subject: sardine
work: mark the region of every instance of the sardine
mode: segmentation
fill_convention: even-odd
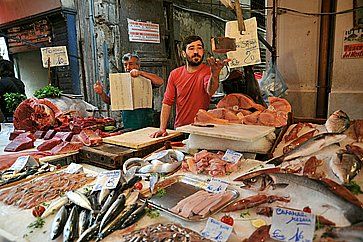
[[[96,223],[94,224],[81,234],[77,241],[78,242],[82,242],[91,240],[97,233],[97,232],[99,229],[99,223]]]
[[[330,115],[325,124],[325,126],[328,132],[331,133],[341,133],[348,129],[350,125],[350,120],[347,114],[341,110],[337,110],[332,114]]]
[[[87,197],[83,194],[77,191],[68,191],[66,194],[70,201],[77,205],[81,207],[92,211],[92,208],[90,202]]]
[[[361,168],[361,163],[359,159],[356,155],[342,152],[339,152],[339,153],[331,158],[330,162],[330,166],[333,172],[338,178],[342,183],[346,184],[358,174]]]
[[[104,216],[101,222],[100,226],[100,230],[101,230],[122,211],[125,207],[125,205],[126,199],[124,194],[121,194],[116,200],[110,207]]]
[[[68,198],[69,197],[64,196],[62,197],[60,197],[52,202],[51,203],[46,209],[42,215],[41,216],[43,219],[47,217],[55,212],[69,201]]]
[[[73,241],[78,235],[78,222],[79,214],[77,208],[77,206],[73,206],[68,219],[64,227],[63,234],[63,240],[64,242]]]
[[[78,234],[80,238],[83,233],[89,226],[90,218],[89,220],[90,212],[91,211],[86,210],[82,210],[79,215],[78,233]]]
[[[64,226],[67,220],[67,214],[68,216],[67,209],[66,210],[65,206],[62,206],[60,210],[57,213],[52,223],[50,235],[50,238],[53,240],[57,238],[63,231]]]

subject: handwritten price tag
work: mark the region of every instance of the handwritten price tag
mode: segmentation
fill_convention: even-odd
[[[73,163],[71,163],[65,170],[64,172],[70,174],[75,174],[82,171],[83,170],[83,166],[79,164]]]
[[[29,160],[30,162],[32,158],[34,163],[35,162],[36,162],[33,157],[29,156],[21,156],[19,157],[18,157],[14,164],[10,167],[10,170],[19,171],[21,171],[25,166],[28,162]]]
[[[95,184],[93,187],[93,191],[99,191],[103,189],[101,188],[113,189],[116,187],[120,179],[121,175],[121,171],[119,170],[111,170],[113,171],[109,171],[101,172],[97,177],[97,179]]]
[[[210,192],[216,193],[220,193],[225,191],[229,184],[228,182],[215,178],[212,178],[208,184],[206,188],[207,191]]]
[[[277,207],[278,208],[274,208],[272,219],[272,224],[269,233],[271,238],[281,241],[308,242],[314,241],[313,240],[315,228],[315,215],[307,213],[300,211],[286,209]]]
[[[223,242],[227,241],[233,229],[233,227],[223,223],[219,221],[212,218],[209,218],[205,227],[201,234],[204,237],[211,240],[219,242]]]
[[[43,67],[47,69],[49,63],[50,67],[59,66],[64,66],[69,65],[67,50],[66,46],[56,46],[54,47],[47,47],[41,48],[41,52],[42,58]]]
[[[239,161],[243,156],[244,155],[240,153],[229,149],[227,149],[227,150],[223,157],[222,156],[222,160],[224,160],[228,162],[235,163]]]

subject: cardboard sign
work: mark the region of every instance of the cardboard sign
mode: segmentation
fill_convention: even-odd
[[[227,149],[226,153],[223,155],[222,160],[224,160],[231,163],[237,163],[243,156],[244,155],[240,153],[229,149]]]
[[[201,234],[204,237],[211,240],[219,242],[223,242],[227,241],[233,229],[233,227],[219,221],[212,218],[209,218],[205,227]]]
[[[56,47],[49,47],[41,48],[42,61],[43,65],[44,68],[48,68],[48,60],[50,60],[50,67],[60,66],[64,66],[69,65],[67,50],[66,46],[58,46]]]
[[[272,224],[269,233],[271,238],[276,240],[283,241],[308,242],[314,241],[313,240],[315,228],[315,215],[301,211],[293,210],[278,207],[274,209],[272,219]]]
[[[93,187],[93,191],[98,191],[102,190],[102,188],[110,189],[114,189],[117,185],[120,179],[121,175],[121,171],[119,170],[111,170],[113,171],[109,171],[101,172],[97,177],[97,179],[95,184]]]
[[[238,25],[237,21],[230,21],[226,23],[225,36],[236,39],[236,51],[230,51],[227,53],[227,57],[232,60],[228,63],[230,68],[241,67],[261,63],[260,52],[257,31],[257,22],[255,17],[245,20],[244,21],[246,31],[241,35],[238,29]]]
[[[215,178],[211,178],[211,179],[206,188],[207,191],[210,192],[216,193],[220,193],[225,191],[229,184],[229,183],[226,182],[222,180]]]
[[[110,88],[111,106],[111,110],[133,110],[141,108],[152,108],[152,85],[150,80],[140,76],[135,78],[131,77],[130,73],[117,73],[113,74],[110,74]]]
[[[132,42],[154,43],[160,43],[160,37],[159,24],[157,24],[149,22],[145,22],[135,21],[130,19],[126,19],[128,20],[128,27],[129,41]]]

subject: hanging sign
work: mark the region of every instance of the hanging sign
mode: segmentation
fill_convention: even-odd
[[[67,50],[66,46],[57,46],[55,47],[49,47],[41,48],[42,61],[43,65],[44,68],[48,68],[48,61],[50,61],[50,67],[61,66],[65,66],[69,65],[68,55],[67,54]]]
[[[255,17],[245,20],[244,21],[246,31],[241,35],[238,29],[238,25],[237,21],[230,21],[226,23],[225,37],[236,38],[236,51],[230,51],[227,53],[227,57],[232,60],[228,63],[230,68],[240,67],[257,64],[261,63],[260,51],[259,46],[257,30],[257,22]]]
[[[159,24],[157,24],[149,22],[141,22],[128,19],[128,27],[129,41],[132,42],[154,43],[160,43],[160,35]]]
[[[343,47],[342,57],[343,59],[354,58],[363,58],[363,28],[360,28],[356,29],[350,29],[346,30],[344,34]]]

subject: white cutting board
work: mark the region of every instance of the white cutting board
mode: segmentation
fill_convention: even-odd
[[[215,124],[214,127],[202,127],[190,125],[182,126],[175,129],[181,132],[211,137],[227,139],[232,140],[252,142],[257,140],[269,134],[275,130],[275,128],[266,126],[248,125],[237,124],[223,125],[219,125]]]

